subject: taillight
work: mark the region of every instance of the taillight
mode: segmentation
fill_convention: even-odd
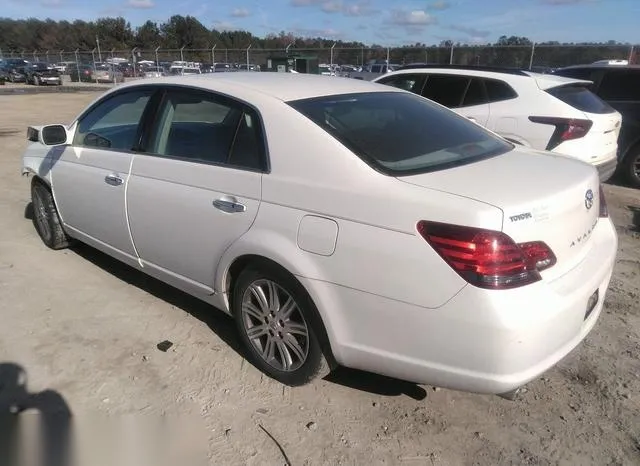
[[[578,139],[584,137],[592,127],[593,123],[591,120],[583,119],[560,118],[552,117],[530,116],[529,120],[536,123],[552,125],[556,127],[556,128],[547,145],[546,150],[551,150],[553,149],[563,142],[570,140]]]
[[[494,289],[505,289],[518,287],[539,281],[541,277],[539,272],[556,264],[556,256],[544,242],[532,242],[517,244],[507,235],[502,232],[421,220],[417,226],[418,232],[449,265],[463,278],[469,283],[481,288]]]
[[[606,218],[609,216],[608,211],[608,209],[604,192],[602,185],[600,185],[599,188],[599,217],[602,218]]]

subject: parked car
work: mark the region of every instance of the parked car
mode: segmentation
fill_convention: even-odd
[[[228,63],[215,63],[213,67],[213,71],[216,72],[227,72],[231,71],[231,65]]]
[[[588,80],[594,82],[590,89],[622,115],[622,124],[618,142],[618,160],[620,172],[629,183],[636,188],[640,188],[640,66],[627,66],[608,63],[604,65],[583,65],[564,68],[555,71],[556,75]]]
[[[147,78],[151,78],[162,77],[166,75],[164,68],[160,67],[146,67],[144,73],[143,77]]]
[[[248,64],[244,63],[246,64],[239,64],[237,68],[239,72],[240,71],[250,71],[257,72],[261,70],[260,65],[252,64]]]
[[[75,65],[68,68],[69,77],[71,82],[96,82],[93,76],[95,71],[93,65]]]
[[[377,78],[374,82],[402,88],[421,95],[451,109],[517,144],[567,155],[592,164],[598,169],[602,181],[608,180],[617,169],[617,141],[622,119],[620,113],[589,91],[590,81],[580,80],[513,69],[488,68],[484,67],[409,65],[396,72]]]
[[[8,81],[15,83],[20,83],[26,81],[25,67],[29,65],[29,61],[22,59],[7,58],[3,60],[3,68],[5,73],[8,77]]]
[[[37,86],[50,84],[57,85],[62,85],[62,79],[58,70],[50,64],[42,62],[37,62],[35,63],[31,63],[24,68],[25,72],[25,80],[27,84],[32,84]]]
[[[409,92],[357,80],[288,73],[222,73],[190,78],[166,77],[148,85],[143,79],[113,88],[89,106],[71,124],[30,127],[22,172],[30,175],[35,229],[48,247],[59,250],[78,239],[146,273],[199,298],[233,316],[246,356],[263,372],[285,384],[300,386],[339,364],[416,382],[475,392],[504,393],[520,387],[557,363],[588,335],[601,313],[616,256],[617,238],[595,168],[576,160],[515,145],[443,107]]]

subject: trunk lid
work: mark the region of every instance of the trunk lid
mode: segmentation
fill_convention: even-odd
[[[503,211],[503,231],[518,243],[533,241],[544,241],[556,255],[558,264],[543,272],[543,276],[551,279],[567,271],[584,258],[591,248],[591,235],[599,217],[599,180],[597,171],[593,166],[565,156],[521,148],[517,148],[509,153],[479,162],[441,171],[398,178],[400,181],[463,196],[493,205]]]

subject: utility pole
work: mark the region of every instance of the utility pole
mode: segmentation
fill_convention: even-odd
[[[215,43],[211,50],[212,56],[212,61],[213,71],[215,71],[215,50],[217,46]]]
[[[451,42],[450,59],[450,64],[453,64],[454,52],[454,44],[452,40]]]
[[[158,51],[160,47],[159,45],[157,48],[156,46],[155,53],[156,63],[156,67],[159,68],[159,64]]]
[[[529,70],[531,70],[533,65],[534,56],[535,50],[535,42],[533,42],[532,45],[530,60],[529,65]]]
[[[99,37],[100,36],[96,35],[96,41],[98,54],[98,58],[99,62],[102,62],[101,52],[100,45]]]
[[[334,72],[333,71],[333,57],[334,49],[336,45],[336,43],[335,43],[331,46],[330,53],[330,73]]]
[[[250,52],[249,52],[252,46],[250,43],[246,50],[246,57],[247,71],[249,71],[250,59]]]

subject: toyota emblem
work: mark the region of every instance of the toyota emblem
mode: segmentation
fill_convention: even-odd
[[[590,189],[586,191],[585,196],[585,206],[587,210],[591,209],[593,205],[594,196],[593,191]]]

